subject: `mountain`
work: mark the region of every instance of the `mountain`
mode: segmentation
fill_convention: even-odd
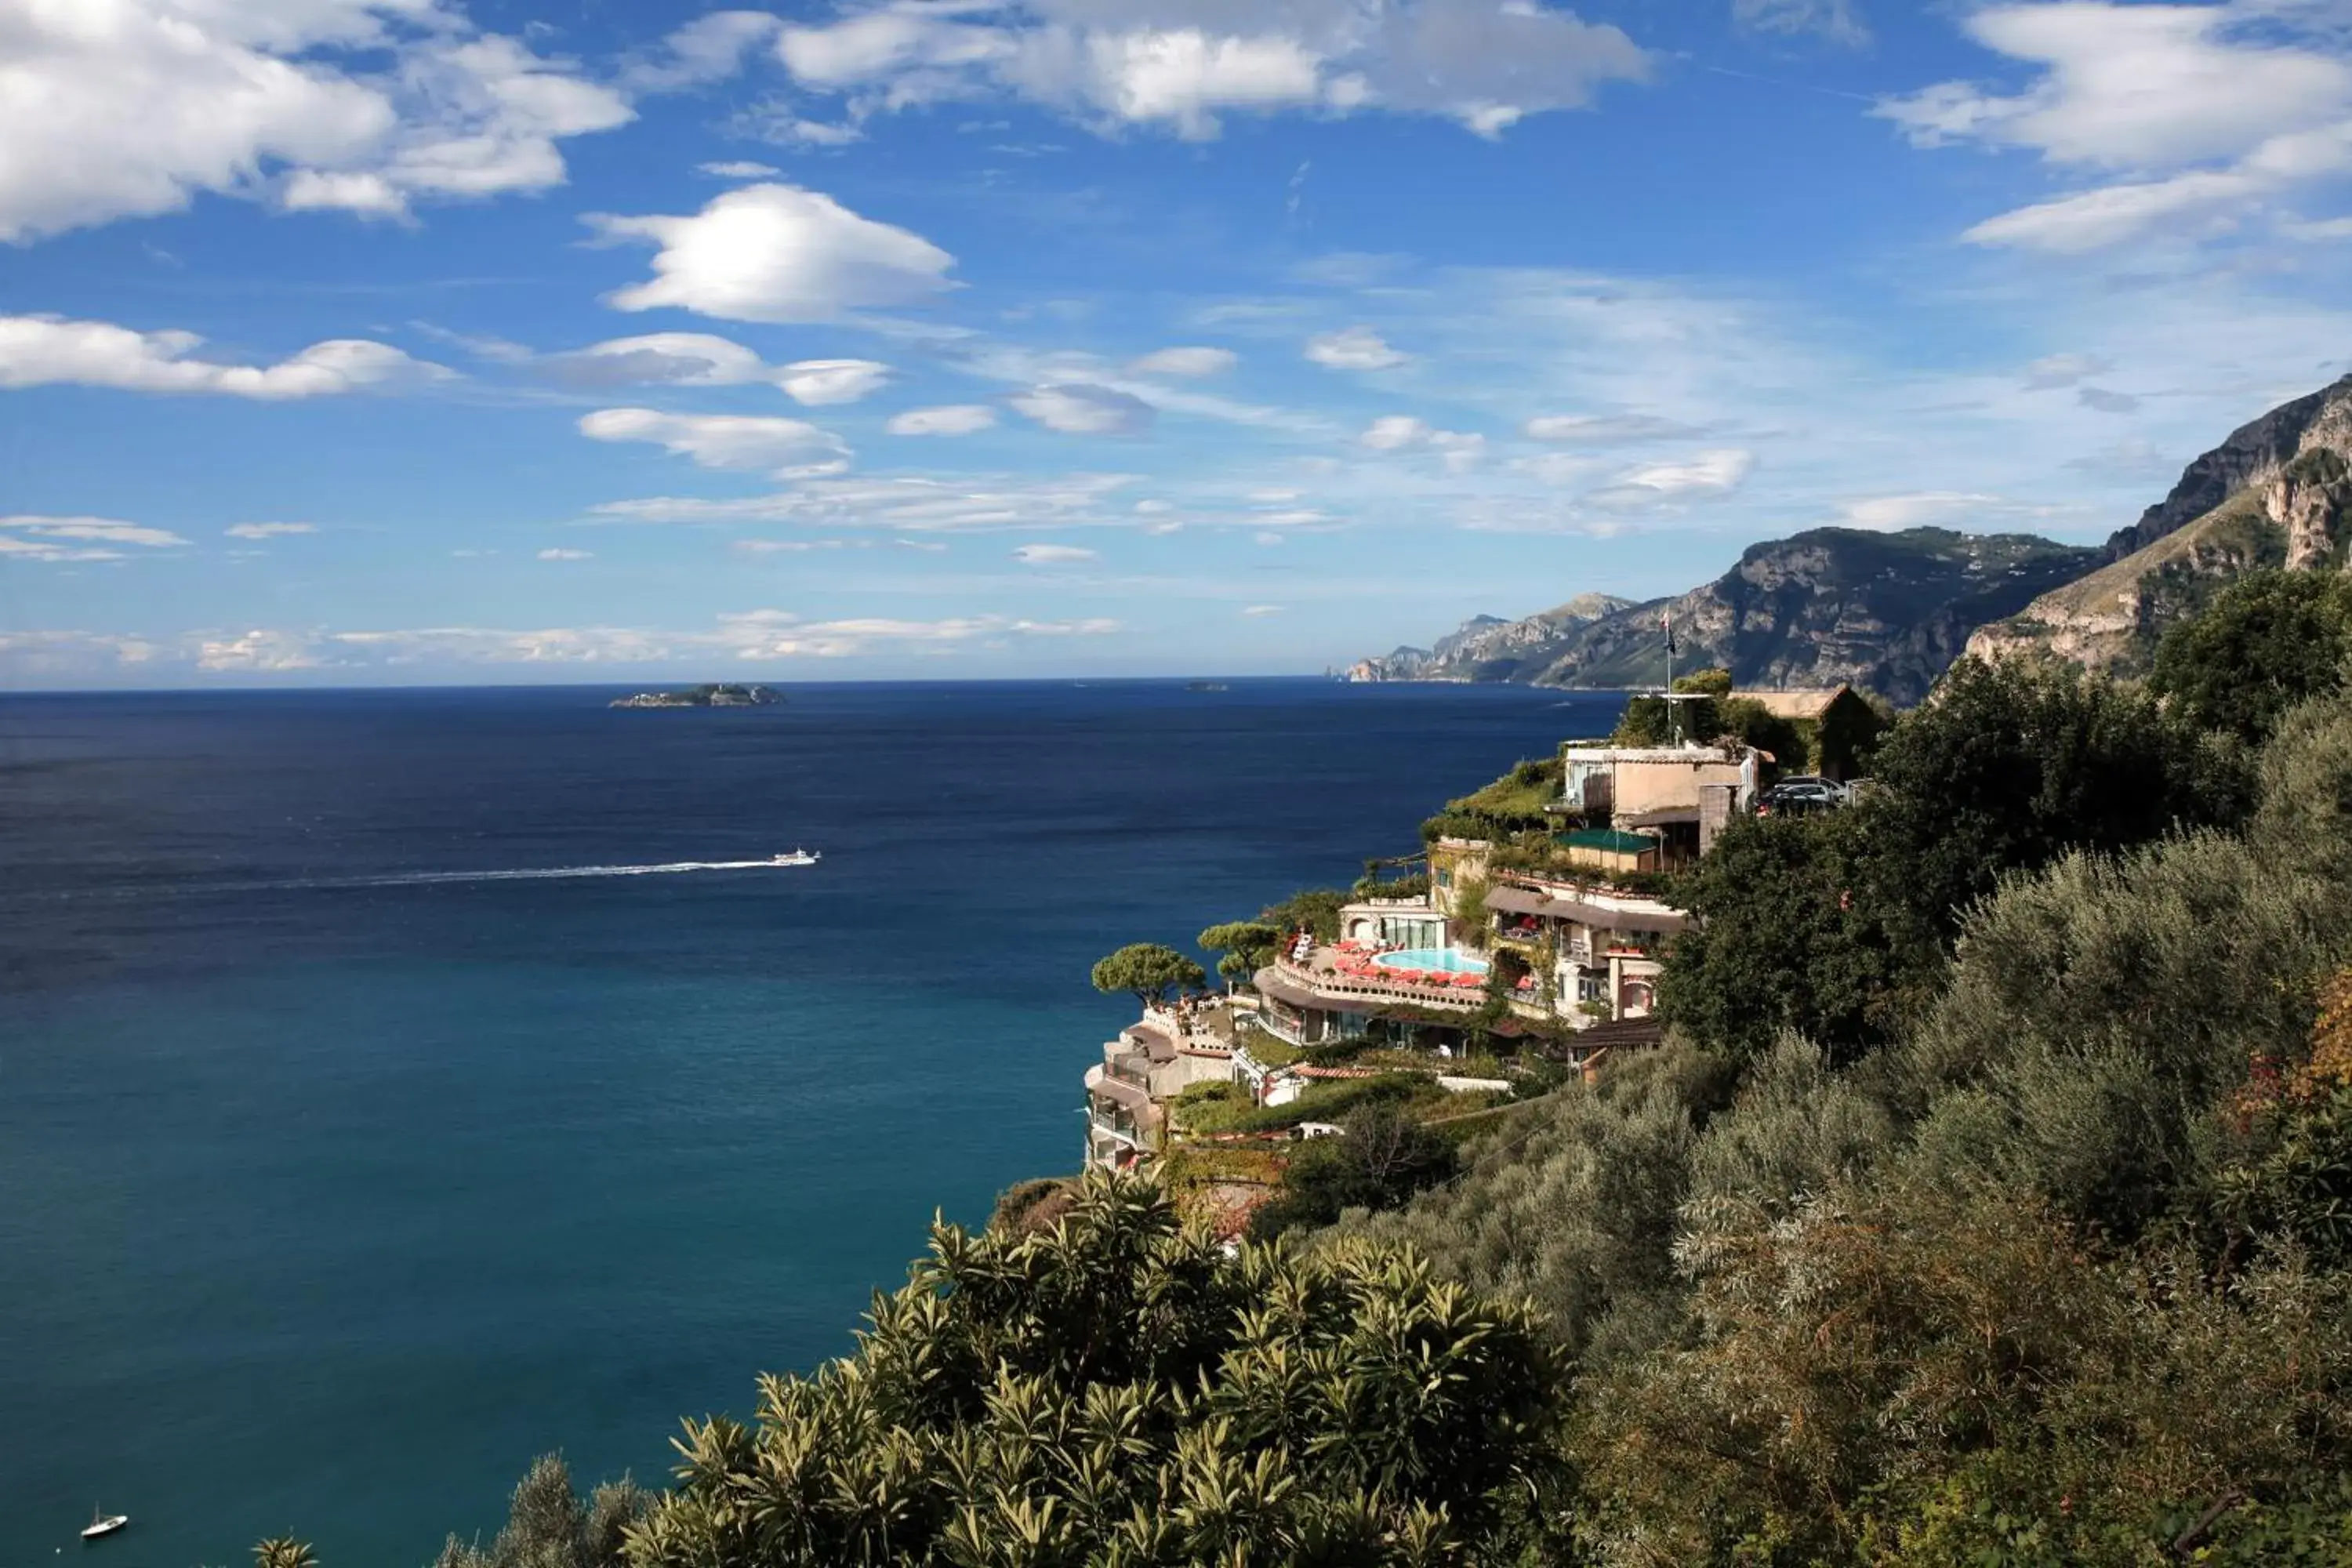
[[[1633,601],[1589,592],[1550,610],[1515,622],[1483,615],[1473,618],[1427,649],[1402,646],[1387,656],[1361,660],[1345,673],[1350,681],[1436,680],[1486,682],[1508,682],[1527,679],[1550,659],[1549,650],[1580,627],[1633,606]]]
[[[1671,615],[1679,647],[1677,668],[1727,667],[1741,686],[1826,687],[1847,682],[1906,704],[1921,699],[1978,626],[2015,613],[2037,596],[2097,565],[2101,552],[2023,535],[1971,535],[1927,527],[1892,533],[1825,527],[1750,547],[1724,576],[1678,597],[1633,604],[1616,599],[1603,615],[1572,613],[1598,607],[1594,595],[1524,621],[1496,623],[1485,616],[1449,637],[1460,649],[1450,662],[1410,649],[1356,667],[1349,679],[1502,679],[1556,687],[1621,688],[1661,684],[1667,670],[1659,617]]]
[[[2120,674],[2144,669],[2164,628],[2203,605],[2221,585],[2244,572],[2267,566],[2303,570],[2341,566],[2352,534],[2352,375],[2319,391],[2293,400],[2231,433],[2222,445],[2191,461],[2168,498],[2110,539],[2101,568],[2034,600],[2016,615],[1982,627],[1969,639],[1968,651],[1989,659],[2037,652]]]

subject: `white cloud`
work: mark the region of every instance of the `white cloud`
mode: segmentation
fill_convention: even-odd
[[[891,367],[874,361],[856,359],[801,361],[785,365],[779,374],[778,384],[795,401],[804,405],[827,405],[857,402],[887,383]]]
[[[1760,31],[1792,35],[1813,34],[1844,45],[1860,45],[1869,41],[1869,34],[1849,0],[1734,0],[1733,14],[1738,24]]]
[[[1713,499],[1737,490],[1753,467],[1753,454],[1743,449],[1719,449],[1700,453],[1688,461],[1654,464],[1629,470],[1587,499],[1597,504],[1622,507],[1694,499]]]
[[[1334,369],[1366,371],[1391,368],[1405,363],[1409,356],[1392,348],[1371,328],[1360,325],[1310,339],[1304,351],[1307,360]]]
[[[1129,474],[1079,473],[1060,478],[972,474],[950,479],[908,476],[818,479],[774,495],[721,500],[667,497],[603,503],[591,515],[614,522],[671,523],[787,521],[831,527],[872,527],[909,533],[1061,529],[1076,526],[1132,526],[1129,514],[1108,510],[1119,491],[1135,482]]]
[[[1419,417],[1402,416],[1387,416],[1376,418],[1359,438],[1362,445],[1375,450],[1395,450],[1418,443],[1430,436],[1430,426]]]
[[[1175,510],[1173,503],[1160,499],[1144,499],[1135,502],[1131,510],[1138,515],[1150,516],[1162,515],[1171,512]]]
[[[723,161],[697,164],[697,172],[716,178],[737,180],[763,180],[780,175],[782,171],[769,164],[750,161]]]
[[[0,517],[0,559],[13,558],[45,563],[110,561],[122,559],[123,548],[169,548],[187,545],[190,542],[166,530],[99,517],[21,514]]]
[[[647,239],[658,246],[652,279],[609,295],[606,301],[625,311],[674,306],[720,319],[774,323],[813,323],[837,320],[862,310],[919,302],[952,286],[946,278],[954,258],[908,230],[863,217],[822,194],[786,184],[761,183],[722,194],[692,217],[590,216],[587,221],[608,239]]]
[[[2099,387],[2083,386],[2076,391],[2076,401],[2081,405],[2105,414],[2126,415],[2137,412],[2141,405],[2140,399],[2134,395]]]
[[[317,668],[320,662],[312,637],[306,633],[256,628],[235,637],[199,639],[194,660],[198,669],[217,672],[282,672]]]
[[[1153,412],[1150,405],[1127,393],[1087,383],[1069,383],[1040,386],[1009,399],[1019,413],[1047,428],[1068,435],[1127,435],[1140,432],[1151,423]]]
[[[625,124],[634,115],[624,93],[585,79],[572,63],[539,57],[511,37],[477,31],[450,0],[9,0],[0,20],[0,240],[20,242],[122,217],[180,211],[199,194],[276,197],[289,208],[336,207],[374,216],[404,216],[415,198],[471,198],[553,187],[566,178],[559,141]]]
[[[851,449],[837,436],[805,422],[782,417],[672,414],[644,408],[615,408],[593,412],[578,421],[581,432],[593,439],[608,442],[652,442],[709,468],[768,470],[782,479],[835,474],[846,467]]]
[[[1179,346],[1161,349],[1141,356],[1129,366],[1136,374],[1198,377],[1218,374],[1231,370],[1238,362],[1238,354],[1223,348]]]
[[[275,537],[312,534],[318,531],[316,525],[305,522],[247,522],[231,525],[224,531],[228,537],[247,540],[263,540]]]
[[[310,346],[272,366],[238,365],[192,357],[205,341],[194,333],[177,331],[141,332],[111,323],[43,316],[0,317],[0,387],[17,388],[53,384],[73,384],[144,392],[221,394],[268,401],[343,394],[369,387],[391,387],[446,377],[449,372],[370,340],[328,340]]]
[[[535,559],[543,562],[576,562],[593,558],[593,552],[583,550],[557,547],[551,547],[537,551]]]
[[[1839,525],[1874,531],[1898,531],[1922,526],[1950,526],[1958,521],[1993,511],[2010,510],[2010,504],[1999,497],[1976,493],[1940,491],[1871,497],[1845,502],[1840,507]]]
[[[624,75],[627,86],[641,91],[669,91],[698,86],[730,78],[740,69],[745,54],[772,37],[780,25],[778,18],[762,11],[738,10],[710,12],[673,31],[655,52],[635,63]],[[728,166],[705,164],[701,172],[715,173]]]
[[[1239,613],[1247,617],[1267,617],[1284,613],[1285,606],[1277,605],[1260,604],[1244,606]]]
[[[785,27],[777,52],[803,90],[843,95],[854,117],[947,100],[1013,94],[1111,133],[1125,126],[1159,125],[1192,140],[1216,136],[1222,112],[1294,110],[1329,114],[1373,110],[1443,115],[1489,136],[1530,113],[1584,107],[1603,82],[1647,79],[1650,58],[1620,30],[1527,0],[1423,0],[1415,7],[1369,7],[1341,0],[1298,0],[1277,10],[1193,0],[1045,0],[984,9],[890,0],[825,24]]]
[[[739,384],[770,379],[774,374],[754,351],[722,337],[695,332],[661,332],[610,340],[568,354],[553,356],[547,363],[551,373],[567,384],[590,388],[630,384],[703,386]]]
[[[1923,147],[1964,141],[2033,151],[2049,163],[2105,177],[2106,183],[1998,216],[1966,231],[1975,243],[2082,254],[2161,232],[2195,239],[2231,231],[2296,184],[2352,170],[2352,68],[2323,18],[2299,36],[2305,8],[2262,0],[2197,5],[2065,0],[2056,4],[1992,5],[1969,16],[1966,29],[1983,47],[2042,72],[2023,91],[2009,96],[1955,80],[1881,102],[1875,110]]]
[[[1696,427],[1667,419],[1643,416],[1580,416],[1560,415],[1529,417],[1521,427],[1528,438],[1549,442],[1591,446],[1632,445],[1648,441],[1684,438],[1702,433]]]
[[[631,384],[715,386],[769,382],[805,406],[856,402],[887,383],[890,366],[864,359],[813,360],[770,367],[754,351],[723,337],[697,332],[662,332],[610,340],[545,362],[550,374],[568,385],[590,388]]]
[[[996,422],[995,411],[986,405],[951,405],[908,409],[891,417],[885,426],[887,433],[899,436],[959,436],[971,434],[992,427]]]
[[[1090,562],[1099,559],[1097,551],[1082,547],[1048,543],[1033,543],[1018,546],[1013,552],[1013,558],[1022,563],[1034,565],[1066,564]]]
[[[1448,472],[1460,473],[1475,467],[1484,458],[1486,444],[1484,436],[1434,428],[1417,416],[1388,416],[1376,418],[1358,438],[1362,446],[1377,451],[1393,451],[1426,445],[1440,451]]]
[[[788,552],[804,552],[870,545],[872,541],[852,541],[835,538],[807,540],[740,539],[732,542],[730,548],[741,552],[757,554]]]
[[[2112,363],[2099,356],[2081,353],[2058,353],[2037,359],[2029,365],[2022,384],[2026,390],[2050,390],[2073,386],[2088,377],[2100,374],[2112,368]]]

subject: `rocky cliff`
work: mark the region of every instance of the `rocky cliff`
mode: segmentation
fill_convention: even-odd
[[[1616,600],[1608,614],[1567,618],[1558,610],[1521,621],[1465,626],[1471,646],[1488,650],[1486,678],[1561,687],[1621,688],[1659,684],[1666,673],[1660,615],[1671,614],[1679,647],[1677,669],[1727,667],[1742,686],[1823,687],[1850,682],[1906,704],[1920,699],[1980,623],[2008,615],[2097,562],[2098,552],[2021,535],[1969,535],[1934,528],[1887,533],[1822,528],[1749,548],[1724,576],[1678,597],[1633,604]],[[1432,659],[1412,673],[1353,679],[1472,679]]]
[[[1490,616],[1475,616],[1427,649],[1402,646],[1386,656],[1360,660],[1345,673],[1350,681],[1423,680],[1506,682],[1528,679],[1551,659],[1554,647],[1579,628],[1632,606],[1633,601],[1590,592],[1538,615],[1512,622]]]
[[[2166,626],[2195,612],[2231,578],[2256,568],[2330,569],[2342,565],[2352,533],[2352,376],[2291,402],[2234,432],[2221,446],[2192,461],[2168,499],[2109,541],[2107,565],[2038,598],[2017,614],[1978,629],[1966,650],[1987,659],[2038,653],[2121,674],[2143,670]]]

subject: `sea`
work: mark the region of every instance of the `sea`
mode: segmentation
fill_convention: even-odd
[[[1091,962],[1129,941],[1174,943],[1306,886],[1345,886],[1371,857],[1413,853],[1419,819],[1513,763],[1613,724],[1622,699],[1511,688],[1236,679],[1207,691],[1173,681],[791,685],[781,707],[616,711],[608,688],[0,696],[0,1568],[104,1553],[104,1568],[194,1568],[245,1561],[257,1538],[289,1532],[315,1543],[324,1568],[420,1568],[449,1532],[490,1534],[532,1457],[561,1450],[578,1478],[666,1480],[681,1415],[752,1412],[757,1373],[805,1370],[845,1352],[873,1291],[897,1287],[936,1216],[977,1225],[1003,1187],[1077,1164],[1081,1074],[1133,1007],[1089,987]],[[132,1516],[128,1531],[91,1548],[77,1540],[95,1508]],[[805,868],[746,865],[803,846],[823,857]]]

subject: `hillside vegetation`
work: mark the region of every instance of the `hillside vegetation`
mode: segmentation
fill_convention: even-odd
[[[1666,961],[1667,1044],[1604,1062],[1596,1079],[1505,1110],[1405,1203],[1225,1254],[1150,1185],[1092,1177],[1029,1221],[974,1236],[942,1225],[903,1289],[879,1297],[853,1352],[807,1375],[761,1378],[754,1419],[690,1422],[669,1490],[608,1486],[586,1500],[548,1462],[524,1480],[508,1527],[486,1543],[451,1542],[440,1568],[1212,1568],[1780,1565],[2341,1564],[2352,1562],[2352,596],[2276,573],[2230,586],[2159,647],[2157,689],[2051,667],[1966,665],[1885,738],[1871,793],[1846,812],[1736,823],[1677,893],[1697,923]],[[283,1539],[264,1544],[264,1568],[308,1561]],[[1331,1206],[1360,1199],[1335,1166]]]

